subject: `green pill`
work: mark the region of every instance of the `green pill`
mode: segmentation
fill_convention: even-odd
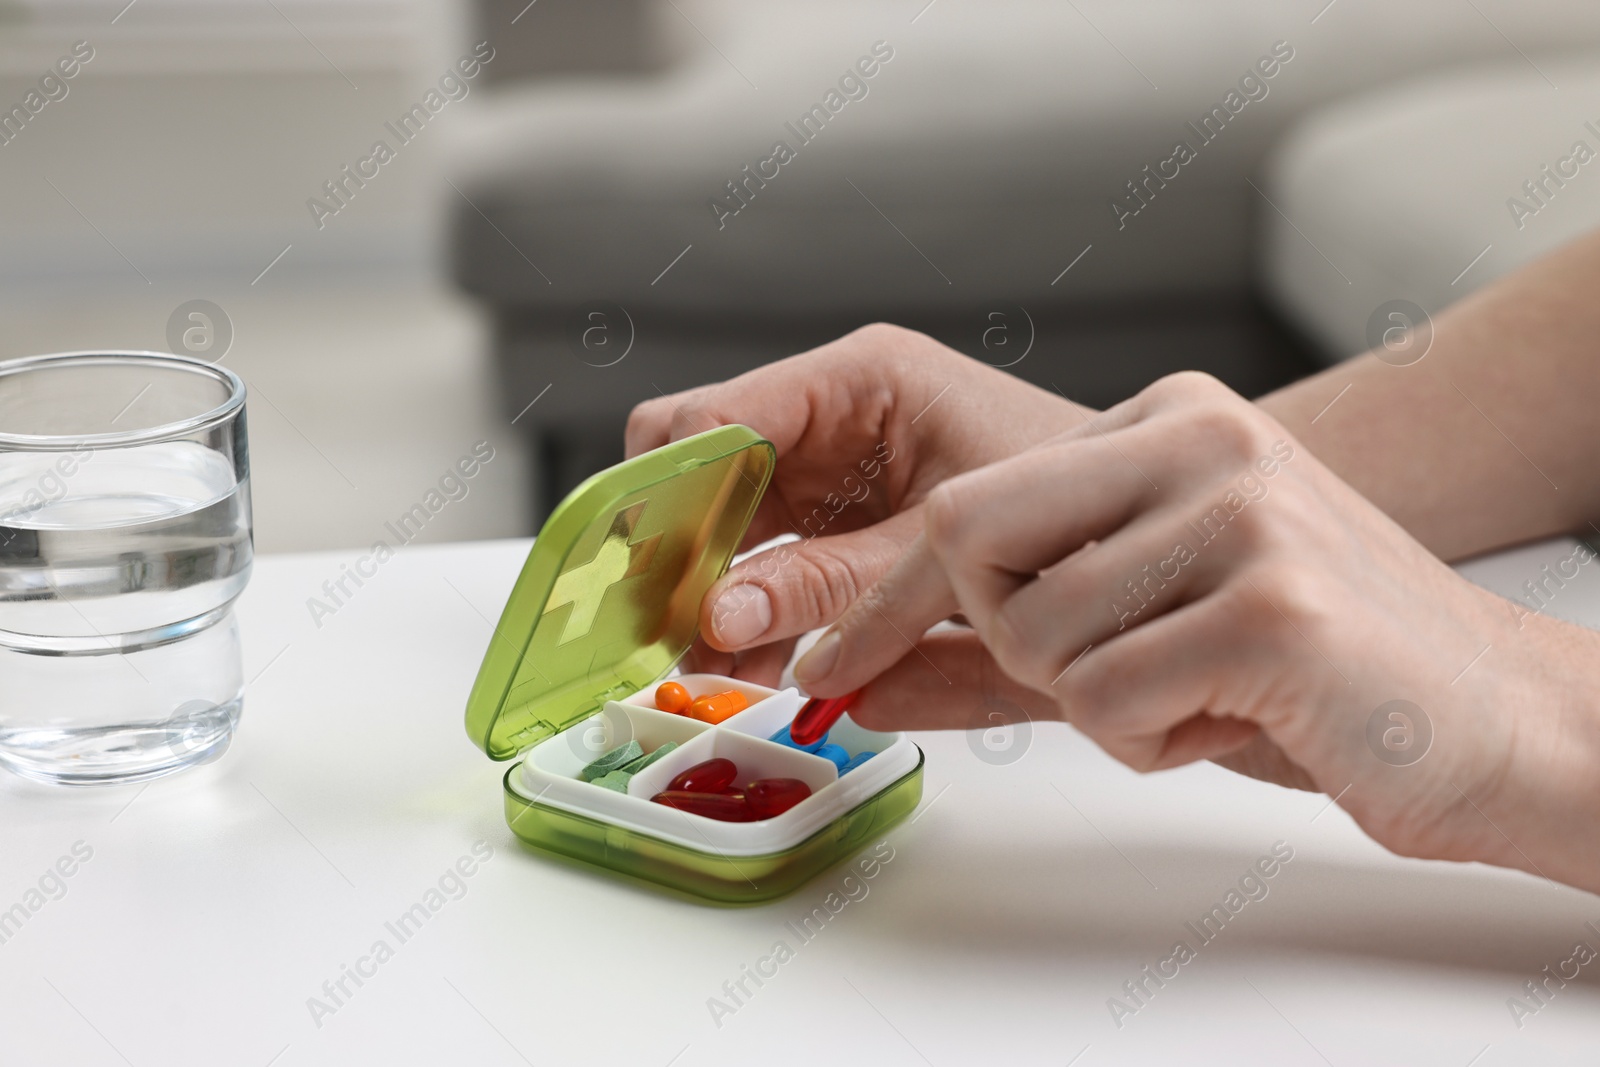
[[[638,741],[634,740],[607,752],[583,768],[579,776],[583,781],[590,782],[635,760],[643,755],[642,747]]]
[[[635,774],[649,766],[678,747],[677,742],[666,742],[650,753],[640,757],[625,765],[620,769],[630,774]]]
[[[628,784],[633,775],[623,770],[613,770],[593,780],[592,784],[626,794],[628,790]]]

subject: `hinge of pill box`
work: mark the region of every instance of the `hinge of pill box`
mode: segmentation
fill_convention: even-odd
[[[535,722],[506,738],[506,743],[519,752],[531,744],[548,736],[544,730],[545,724],[539,722]]]
[[[628,683],[620,682],[603,691],[595,694],[593,702],[584,711],[579,720],[600,713],[604,708],[606,703],[612,701],[619,701],[635,692],[635,687]]]

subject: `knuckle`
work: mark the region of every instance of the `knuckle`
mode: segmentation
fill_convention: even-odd
[[[849,337],[858,342],[869,347],[897,348],[903,345],[910,339],[918,335],[914,331],[891,323],[879,321],[864,325],[852,331]]]
[[[1186,413],[1186,434],[1196,441],[1236,462],[1250,463],[1271,449],[1272,440],[1266,420],[1246,401],[1230,401],[1197,405]]]
[[[1186,370],[1167,375],[1148,386],[1143,392],[1144,396],[1158,405],[1175,404],[1187,404],[1199,401],[1234,395],[1232,390],[1212,375],[1200,371]]]
[[[924,527],[929,544],[941,556],[959,551],[965,525],[959,479],[947,479],[934,487],[924,500]]]
[[[1159,742],[1149,738],[1116,731],[1112,722],[1104,716],[1098,718],[1082,714],[1074,714],[1068,721],[1114,759],[1140,774],[1151,773],[1158,768],[1161,746]]]
[[[1281,548],[1285,547],[1278,516],[1261,508],[1246,507],[1230,520],[1235,549],[1243,558],[1260,558],[1274,553]]]
[[[664,398],[653,398],[635,405],[628,416],[625,429],[625,437],[630,445],[634,445],[648,435],[652,429],[664,422],[663,413],[667,406]]]
[[[1057,654],[1044,627],[1029,624],[1017,617],[1013,600],[1003,605],[988,621],[989,637],[987,642],[993,651],[997,663],[1007,675],[1026,685],[1037,687],[1047,686],[1059,669],[1051,670]]]
[[[845,337],[842,350],[857,359],[865,355],[881,365],[880,373],[903,380],[928,379],[939,373],[950,373],[948,366],[935,373],[929,364],[938,363],[965,362],[966,358],[917,330],[885,322],[874,322],[857,328]]]
[[[1108,657],[1105,653],[1085,655],[1087,649],[1071,651],[1049,681],[1046,689],[1063,709],[1072,723],[1091,736],[1103,732],[1105,724],[1117,716],[1118,699],[1130,691],[1124,657],[1113,654]]]
[[[1114,668],[1109,670],[1102,668],[1096,663],[1085,662],[1068,672],[1050,686],[1057,693],[1057,699],[1065,708],[1070,709],[1069,720],[1081,731],[1099,743],[1104,743],[1117,717],[1115,695],[1126,690],[1127,679],[1121,679]]]
[[[1275,647],[1300,652],[1308,640],[1314,647],[1325,647],[1334,628],[1328,605],[1333,603],[1325,576],[1313,567],[1286,560],[1278,560],[1252,568],[1237,591],[1238,622],[1244,632]]]
[[[802,618],[798,621],[814,626],[828,624],[840,617],[849,606],[859,598],[867,599],[873,596],[871,588],[865,592],[854,564],[848,559],[825,551],[803,550],[795,554],[796,575],[789,585],[791,597],[777,596],[774,611],[780,615],[787,609],[799,613]]]
[[[702,404],[692,399],[685,398],[674,404],[670,420],[671,429],[670,434],[671,439],[676,441],[693,435],[711,427],[714,423],[709,423],[702,411]]]
[[[1309,537],[1315,537],[1315,529],[1307,529],[1308,524],[1299,507],[1282,505],[1261,492],[1252,492],[1235,480],[1230,482],[1226,493],[1209,499],[1206,506],[1212,509],[1206,514],[1216,519],[1218,508],[1227,518],[1228,536],[1232,539],[1230,549],[1235,559],[1253,561],[1276,561],[1293,557],[1296,552],[1303,552]]]

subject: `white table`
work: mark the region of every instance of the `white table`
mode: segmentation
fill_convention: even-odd
[[[919,735],[928,757],[924,808],[886,837],[894,858],[808,943],[789,929],[843,883],[839,868],[773,905],[735,911],[696,906],[522,851],[501,819],[500,774],[463,734],[463,700],[527,542],[405,549],[318,630],[304,603],[357,552],[262,558],[242,606],[251,682],[241,734],[219,763],[148,786],[77,792],[0,779],[0,909],[9,908],[79,841],[93,856],[0,947],[0,1063],[97,1065],[624,1064],[1080,1064],[1593,1064],[1600,1055],[1599,962],[1518,1030],[1505,1001],[1583,938],[1600,949],[1600,899],[1509,871],[1400,860],[1372,845],[1328,799],[1256,784],[1206,764],[1142,778],[1122,769],[1065,726],[1040,726],[1020,762],[996,767],[975,758],[965,735]],[[1278,840],[1296,853],[1253,902],[1119,1030],[1106,1001],[1157,959]],[[481,840],[494,854],[403,943],[387,928]],[[707,1002],[781,940],[795,955],[718,1026]],[[1552,543],[1470,566],[1476,579],[1509,591],[1566,551]],[[384,939],[395,951],[332,1012],[315,1021],[307,1002]],[[1555,602],[1558,613],[1600,624],[1600,580],[1591,566]]]

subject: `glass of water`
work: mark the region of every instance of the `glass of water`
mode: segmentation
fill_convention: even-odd
[[[126,783],[154,778],[217,757],[227,748],[240,713],[244,682],[234,602],[247,583],[253,559],[244,383],[229,370],[194,359],[144,352],[85,352],[0,361],[0,764],[28,778],[60,783]]]

